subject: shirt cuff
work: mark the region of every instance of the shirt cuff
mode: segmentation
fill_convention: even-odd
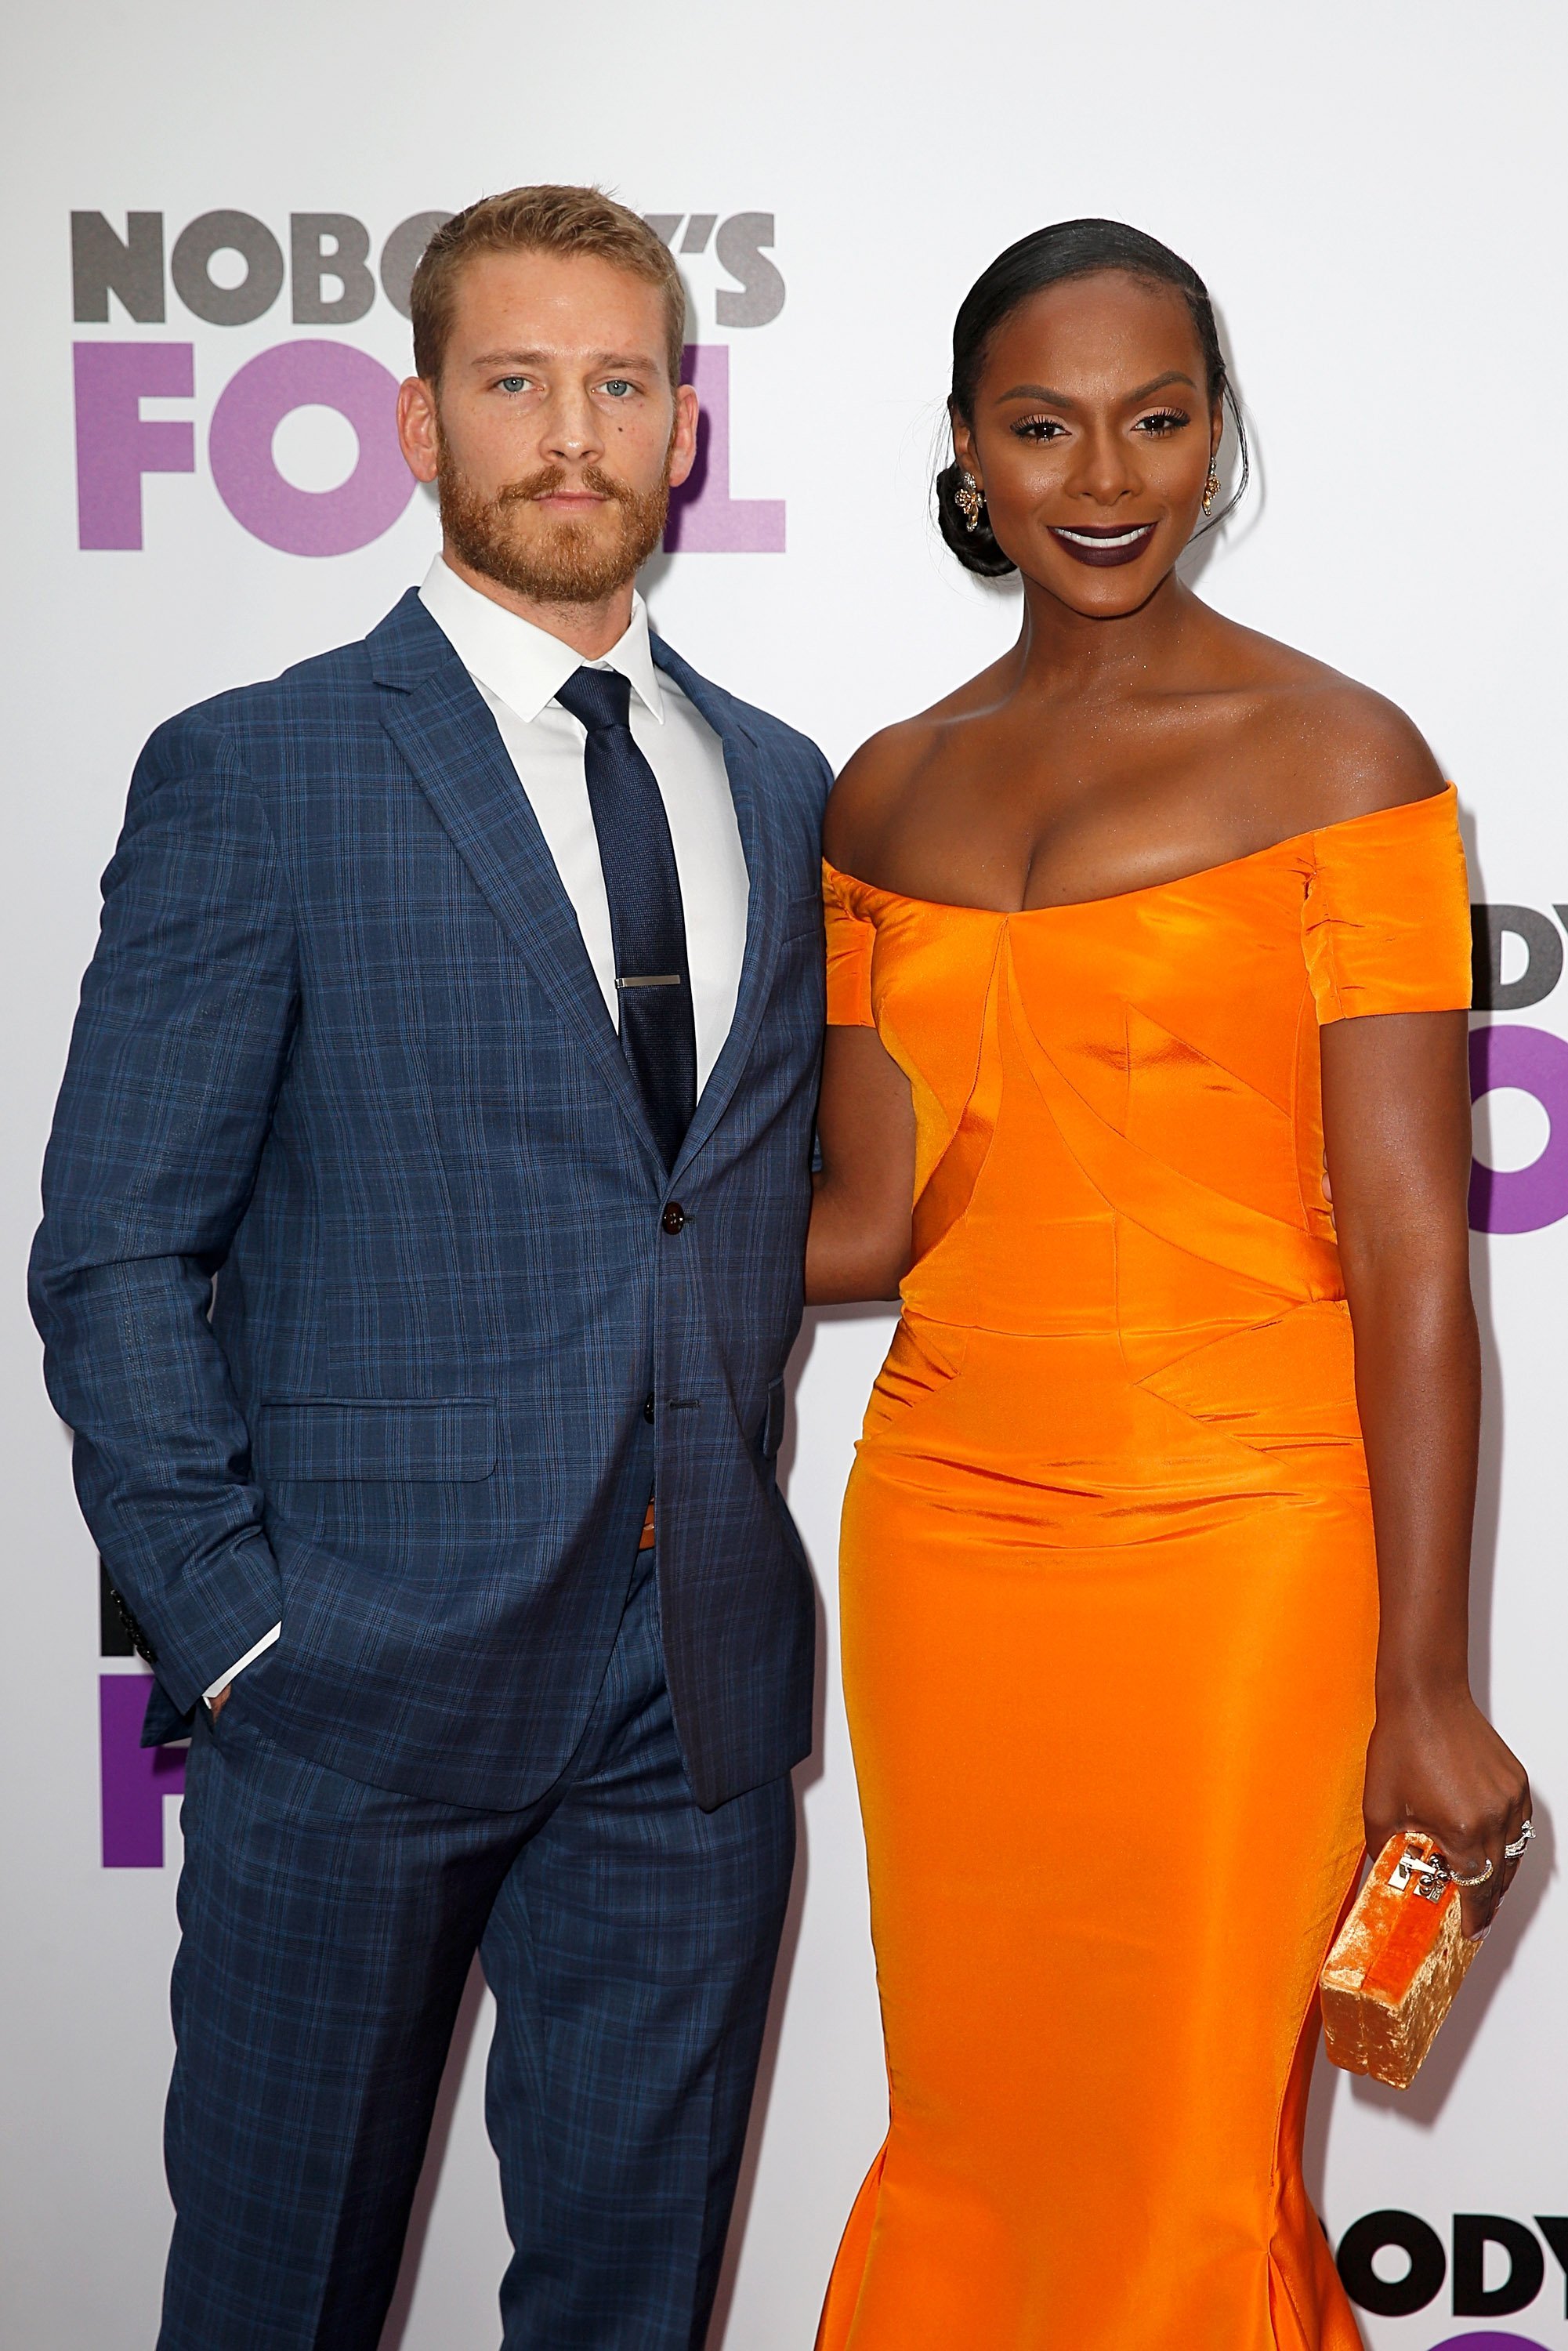
[[[281,1623],[276,1625],[242,1656],[203,1692],[204,1702],[209,1704],[227,1687],[236,1677],[278,1640],[281,1631]]]

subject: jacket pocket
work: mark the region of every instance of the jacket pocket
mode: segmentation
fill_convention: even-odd
[[[253,1437],[255,1466],[261,1481],[476,1482],[494,1474],[497,1450],[496,1405],[488,1399],[270,1400],[261,1407]]]

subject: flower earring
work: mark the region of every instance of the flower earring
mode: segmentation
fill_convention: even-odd
[[[967,471],[963,474],[961,486],[956,494],[956,503],[965,518],[967,529],[971,533],[976,530],[985,506],[985,496],[975,477]]]
[[[1202,496],[1201,506],[1202,512],[1206,515],[1209,513],[1218,496],[1220,486],[1216,465],[1211,463]]]

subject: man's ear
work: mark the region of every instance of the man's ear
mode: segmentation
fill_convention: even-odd
[[[399,442],[404,459],[416,479],[426,484],[434,480],[438,472],[440,435],[434,388],[423,379],[415,377],[405,380],[399,388],[396,414]]]
[[[675,387],[675,412],[670,448],[669,480],[670,487],[678,487],[688,479],[695,462],[697,444],[697,427],[700,410],[696,395],[691,385],[683,384]]]

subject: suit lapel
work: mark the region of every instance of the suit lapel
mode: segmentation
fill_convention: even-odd
[[[651,643],[656,665],[672,677],[721,740],[748,878],[747,939],[735,1013],[727,1038],[702,1093],[671,1177],[673,1184],[714,1133],[729,1104],[749,1056],[768,999],[781,935],[783,858],[776,812],[768,787],[765,755],[737,717],[733,703],[697,674],[654,633]]]
[[[497,918],[653,1158],[663,1178],[663,1162],[582,941],[575,913],[491,714],[448,641],[412,590],[367,641],[374,676],[392,691],[383,699],[383,722]]]

